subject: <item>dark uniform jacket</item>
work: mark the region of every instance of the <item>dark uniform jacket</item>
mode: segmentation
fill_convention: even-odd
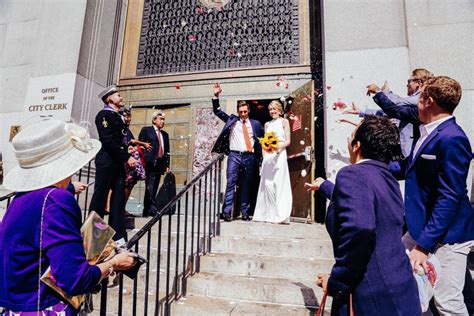
[[[130,156],[127,149],[127,145],[125,145],[124,140],[126,135],[127,127],[122,119],[121,115],[114,111],[104,109],[99,111],[96,117],[95,122],[102,146],[96,157],[96,166],[109,166],[115,164],[119,164],[126,163]]]

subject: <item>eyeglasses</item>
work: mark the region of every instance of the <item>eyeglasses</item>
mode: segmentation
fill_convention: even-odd
[[[414,82],[423,81],[420,79],[408,79],[407,82],[407,84],[411,84],[409,83]]]

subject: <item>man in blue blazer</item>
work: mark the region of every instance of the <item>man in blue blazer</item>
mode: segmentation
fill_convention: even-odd
[[[224,200],[221,216],[225,221],[231,221],[236,184],[239,184],[241,193],[240,200],[241,204],[242,220],[249,221],[249,210],[252,198],[255,194],[257,187],[253,182],[258,171],[259,162],[261,157],[261,147],[258,138],[263,136],[263,128],[260,122],[249,118],[250,108],[248,104],[242,101],[237,105],[238,116],[226,114],[220,107],[219,102],[219,96],[222,91],[219,82],[214,85],[213,113],[222,120],[225,124],[213,147],[212,152],[220,153],[224,153],[228,155],[226,176],[227,180],[226,190]]]
[[[404,247],[401,241],[404,207],[399,185],[388,169],[387,163],[400,152],[398,129],[387,117],[365,116],[348,141],[348,149],[352,165],[344,167],[338,172],[335,185],[318,177],[313,184],[304,184],[310,190],[319,190],[327,197],[331,199],[326,218],[326,226],[332,241],[335,260],[330,275],[322,274],[318,275],[318,285],[323,287],[333,299],[331,315],[348,315],[352,296],[352,305],[355,315],[389,315],[410,316],[421,315],[421,307],[416,282]]]
[[[455,119],[452,115],[460,100],[462,92],[460,84],[450,77],[440,76],[429,79],[422,89],[417,108],[405,107],[398,109],[403,117],[414,122],[418,119],[422,124],[420,128],[420,136],[409,158],[401,162],[391,163],[391,170],[400,179],[406,179],[405,196],[405,207],[408,232],[404,237],[405,244],[412,249],[409,256],[414,269],[420,265],[426,268],[427,253],[434,253],[440,261],[443,272],[435,289],[434,302],[441,315],[468,315],[462,294],[465,278],[467,255],[474,244],[474,212],[467,195],[466,180],[472,157],[472,150],[468,139],[461,127],[457,125]]]
[[[145,181],[146,187],[144,199],[144,205],[143,216],[154,216],[157,212],[155,199],[161,175],[169,171],[170,160],[169,151],[170,153],[169,136],[163,129],[165,122],[165,115],[161,112],[156,112],[152,114],[152,126],[146,126],[141,129],[139,136],[140,141],[151,144],[152,150],[144,152],[145,163],[146,179]]]

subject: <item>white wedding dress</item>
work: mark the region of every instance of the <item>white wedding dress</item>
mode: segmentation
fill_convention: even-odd
[[[286,149],[283,149],[279,154],[263,152],[263,159],[261,169],[261,176],[256,205],[254,214],[253,221],[269,222],[274,223],[289,223],[292,206],[292,193],[289,174]],[[285,134],[283,126],[283,119],[279,118],[269,122],[266,128],[265,133],[273,131],[281,142],[285,142]]]

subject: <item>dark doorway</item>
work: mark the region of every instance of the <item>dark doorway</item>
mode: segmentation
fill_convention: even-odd
[[[268,110],[268,106],[272,99],[265,99],[261,100],[245,100],[250,106],[250,110],[249,117],[252,119],[258,120],[262,125],[263,127],[266,122],[267,122],[271,120],[271,116],[269,114]]]

